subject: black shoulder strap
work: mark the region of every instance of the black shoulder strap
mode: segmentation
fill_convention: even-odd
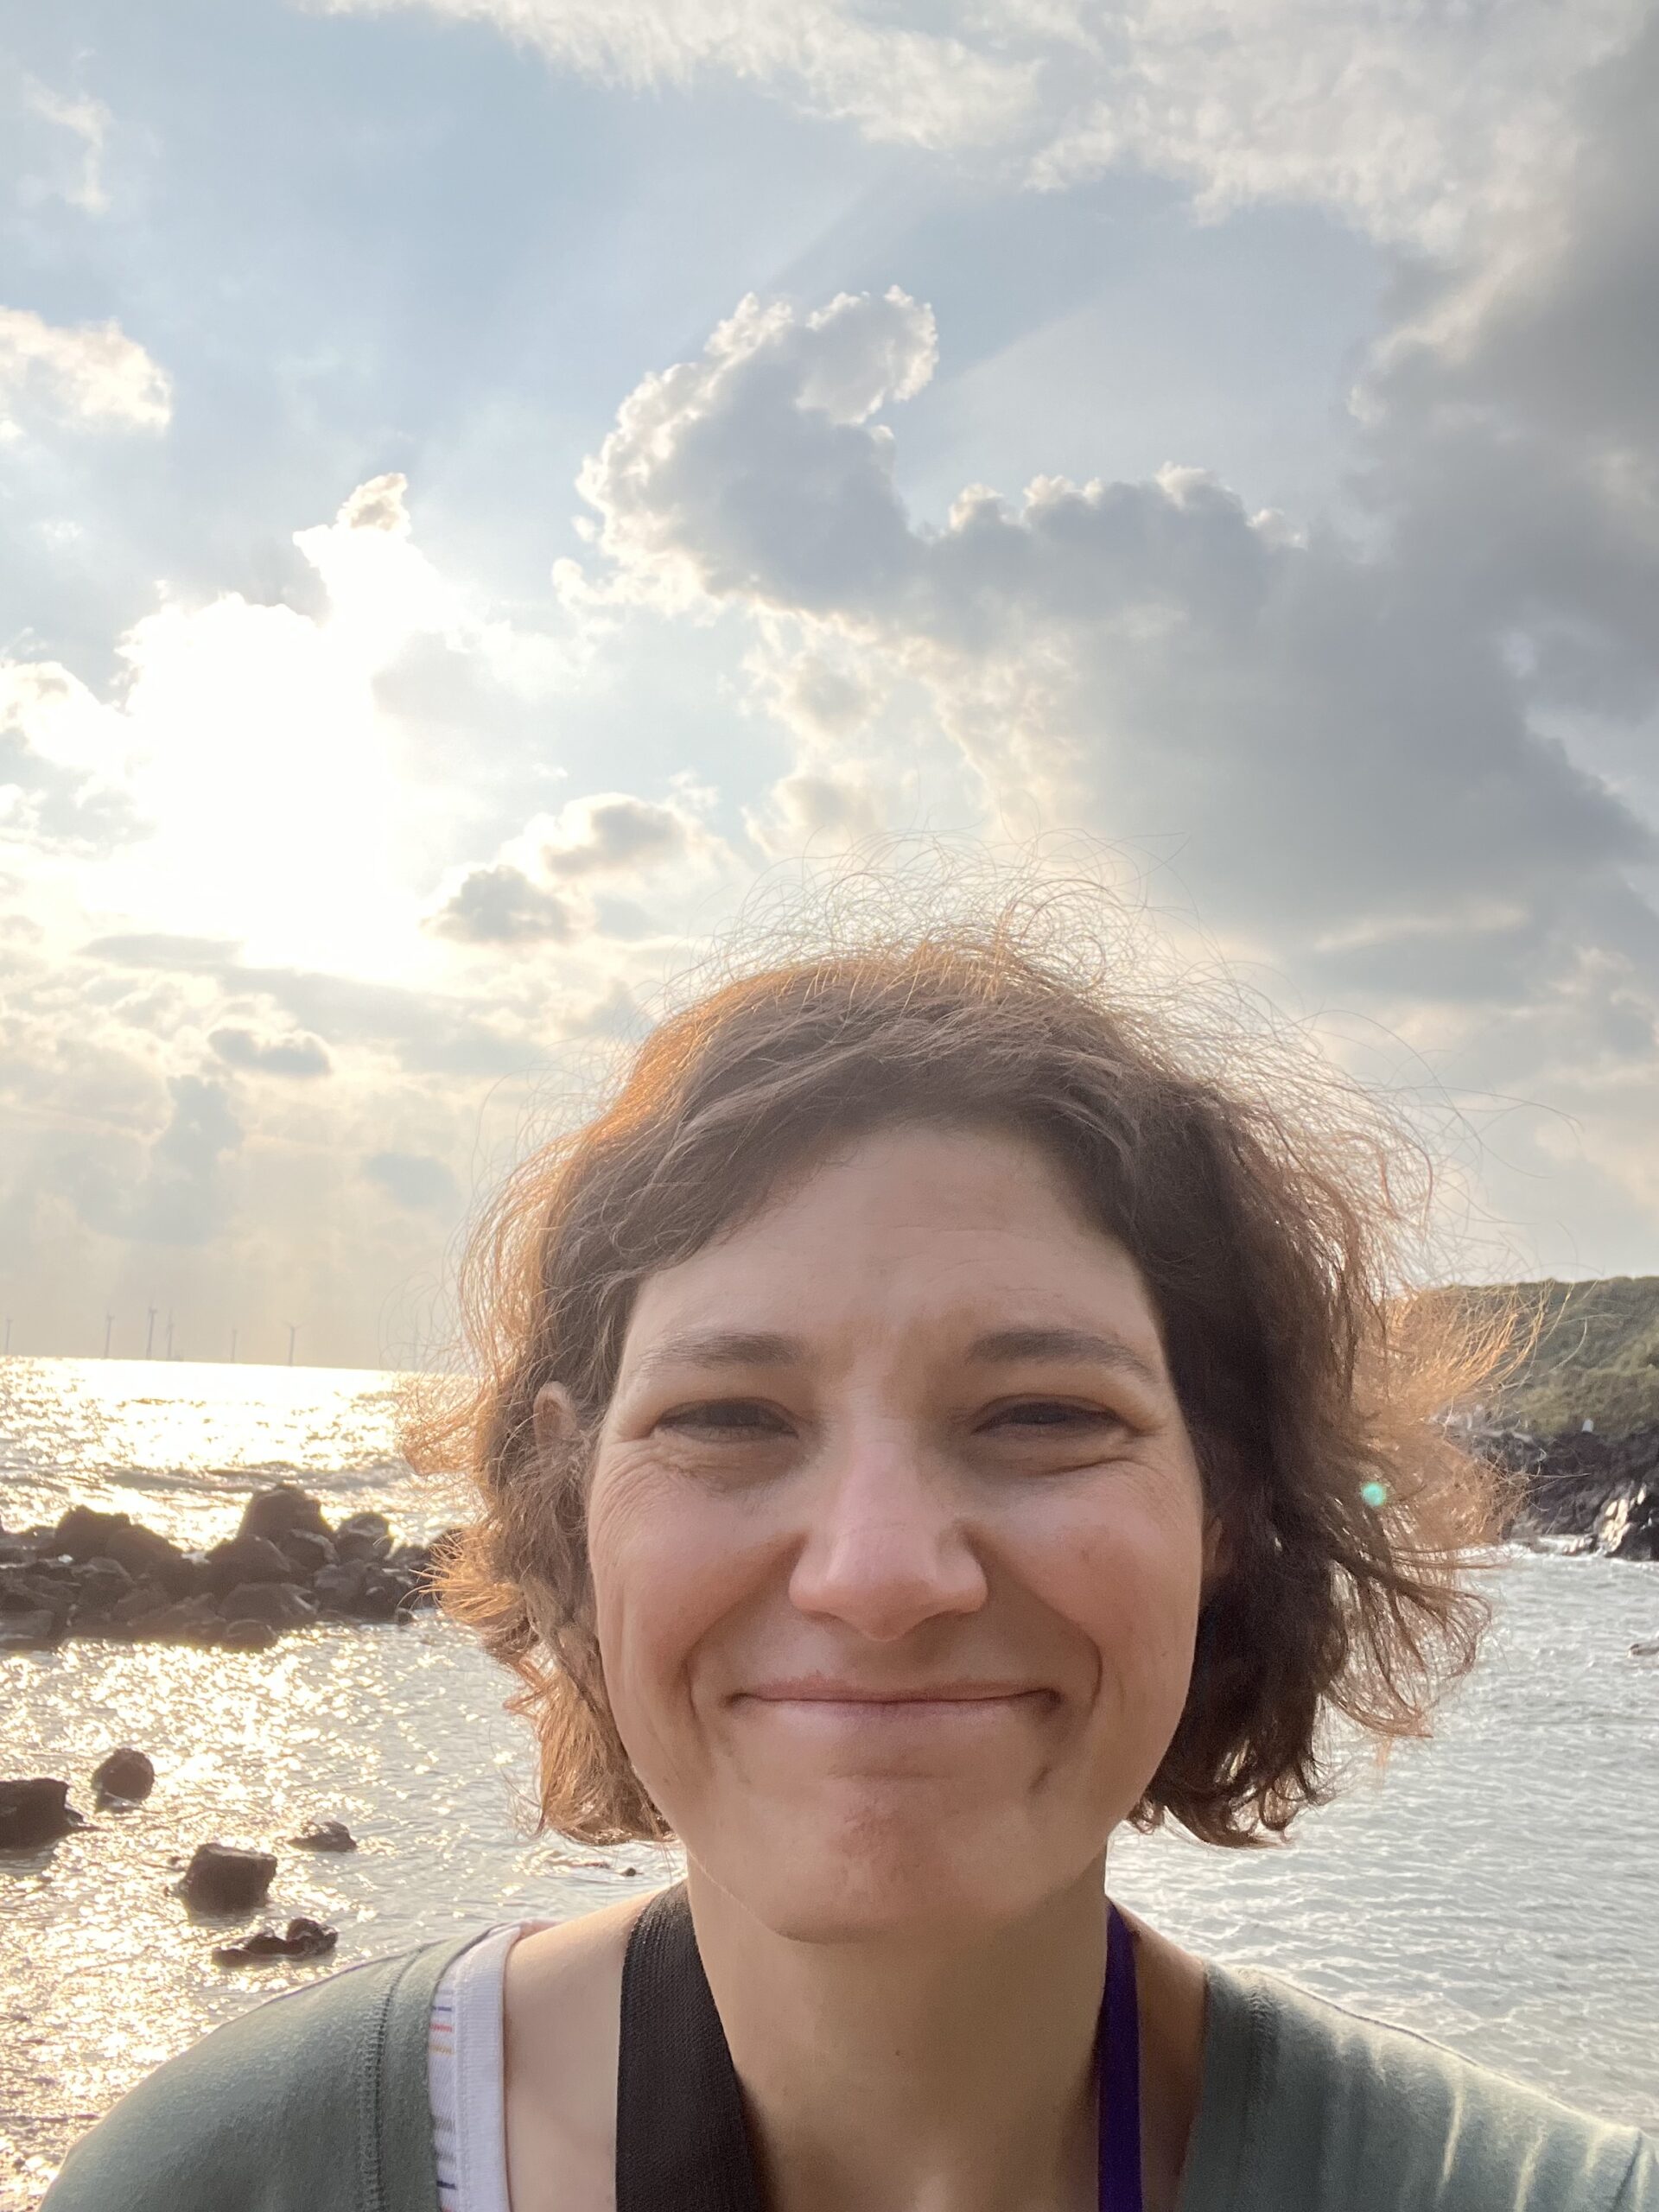
[[[763,2212],[744,2119],[740,2090],[722,2025],[700,1960],[685,1887],[682,1883],[652,1899],[637,1921],[627,1944],[622,1980],[617,2103],[616,2212]]]

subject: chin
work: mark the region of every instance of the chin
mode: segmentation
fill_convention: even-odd
[[[1077,1876],[1070,1859],[1062,1866],[1025,1821],[956,1815],[915,1806],[873,1803],[812,1818],[804,1811],[787,1820],[754,1822],[741,1851],[702,1862],[711,1877],[776,1936],[810,1943],[846,1943],[868,1940],[961,1941],[1020,1920]]]

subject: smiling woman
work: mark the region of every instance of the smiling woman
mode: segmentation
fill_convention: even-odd
[[[605,1111],[518,1175],[477,1247],[475,1387],[430,1422],[424,1449],[473,1464],[481,1511],[450,1567],[448,1604],[512,1669],[539,1740],[543,1816],[573,1837],[679,1839],[687,1879],[643,1906],[437,1944],[250,2014],[151,2078],[70,2157],[50,2206],[213,2212],[645,2212],[652,2207],[1180,2212],[1294,2206],[1313,2212],[1655,2212],[1659,2165],[1643,2141],[1274,1980],[1198,1960],[1108,1901],[1112,1836],[1172,1820],[1216,1847],[1261,1842],[1331,1792],[1325,1724],[1339,1713],[1382,1744],[1426,1730],[1438,1688],[1473,1661],[1484,1613],[1464,1569],[1493,1523],[1488,1478],[1424,1418],[1457,1376],[1389,1293],[1404,1219],[1385,1126],[1337,1084],[1257,1093],[1206,1068],[1166,1023],[1001,927],[828,952],[742,976],[657,1029]]]

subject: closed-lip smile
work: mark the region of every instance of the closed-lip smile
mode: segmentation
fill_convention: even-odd
[[[736,1694],[734,1702],[793,1707],[820,1707],[843,1710],[859,1708],[875,1717],[887,1711],[897,1713],[1009,1706],[1027,1700],[1052,1700],[1055,1694],[1044,1686],[1013,1681],[963,1681],[900,1686],[876,1685],[818,1675],[760,1682]]]

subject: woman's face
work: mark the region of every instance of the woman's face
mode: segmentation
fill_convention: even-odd
[[[641,1286],[593,1465],[588,1531],[604,1674],[620,1736],[645,1786],[703,1872],[777,1931],[817,1941],[1016,1917],[1084,1873],[1158,1769],[1187,1695],[1207,1547],[1200,1483],[1146,1288],[1125,1249],[1089,1223],[1044,1154],[1004,1135],[912,1126],[872,1135],[830,1160],[727,1237]]]

